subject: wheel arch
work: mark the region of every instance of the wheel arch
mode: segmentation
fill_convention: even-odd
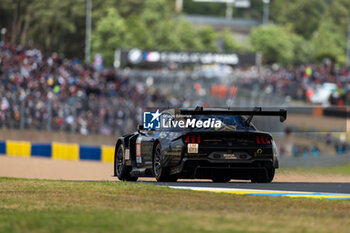
[[[153,144],[152,153],[152,161],[153,163],[153,158],[155,151],[157,145],[160,144],[161,144],[159,139],[156,139]]]

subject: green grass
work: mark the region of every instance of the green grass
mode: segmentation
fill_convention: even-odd
[[[299,198],[249,196],[211,193],[182,190],[175,190],[164,187],[158,187],[150,184],[117,182],[83,182],[32,180],[8,178],[0,178],[0,232],[73,232],[126,232],[130,233],[151,232],[270,232],[349,232],[350,226],[350,200],[319,200]]]
[[[277,171],[280,173],[284,173],[285,172],[290,173],[288,172],[303,173],[321,174],[328,175],[339,175],[350,176],[350,164],[345,164],[340,166],[324,167],[313,167],[307,168],[303,167],[289,168],[281,168]]]

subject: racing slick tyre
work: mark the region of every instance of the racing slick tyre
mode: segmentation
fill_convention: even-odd
[[[162,164],[162,158],[161,149],[161,145],[158,143],[155,147],[154,149],[152,163],[152,171],[154,176],[158,182],[176,182],[178,178],[176,176],[172,176],[169,174],[169,170],[167,167],[163,167]]]
[[[121,144],[119,144],[116,149],[115,152],[115,173],[120,181],[135,181],[139,178],[137,177],[132,177],[130,176],[130,172],[131,168],[125,165],[124,164],[124,160],[125,150],[123,145]]]
[[[222,176],[215,176],[217,177],[212,177],[212,181],[216,183],[226,183],[230,181],[231,179],[230,177]]]
[[[266,167],[267,172],[265,176],[257,175],[253,176],[251,180],[252,183],[271,183],[274,177],[275,173],[275,168],[271,166],[272,167]]]

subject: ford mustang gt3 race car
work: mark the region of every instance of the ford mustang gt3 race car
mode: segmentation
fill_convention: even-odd
[[[198,107],[194,109],[170,109],[158,114],[154,118],[160,117],[163,125],[159,128],[146,129],[145,125],[139,125],[137,132],[121,136],[117,141],[115,148],[114,173],[120,180],[135,181],[140,177],[155,177],[157,181],[174,182],[178,179],[211,179],[215,182],[227,182],[232,179],[244,179],[259,183],[270,182],[274,179],[275,170],[278,166],[276,145],[270,133],[260,131],[251,123],[253,116],[279,116],[282,123],[287,117],[287,110],[271,111],[264,111],[260,108],[248,111],[236,111],[224,109],[205,109]]]

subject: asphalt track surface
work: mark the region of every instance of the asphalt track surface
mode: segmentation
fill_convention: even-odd
[[[229,189],[249,189],[266,190],[287,191],[310,192],[335,193],[350,194],[350,183],[324,183],[320,182],[316,183],[300,182],[275,182],[263,184],[250,183],[246,182],[234,182],[224,183],[202,182],[191,182],[193,181],[185,182],[174,182],[168,183],[144,181],[142,182],[148,183],[152,183],[156,185],[183,187],[207,188],[211,188],[218,189],[216,188]]]
[[[233,180],[228,183],[214,183],[208,180],[181,180],[175,183],[157,183],[154,178],[141,178],[139,182],[143,182],[156,185],[165,185],[174,188],[184,188],[201,191],[224,192],[235,194],[262,195],[277,196],[305,196],[307,195],[319,198],[343,198],[350,199],[350,180],[348,176],[325,175],[309,174],[289,174],[277,173],[275,182],[264,184],[256,184],[244,181]],[[110,177],[113,170],[113,163],[89,162],[76,162],[56,160],[41,158],[27,158],[4,156],[0,156],[0,177],[12,177],[38,179],[43,179],[89,181],[116,181],[117,177]],[[336,195],[345,194],[341,197]],[[296,192],[306,192],[301,194]]]

